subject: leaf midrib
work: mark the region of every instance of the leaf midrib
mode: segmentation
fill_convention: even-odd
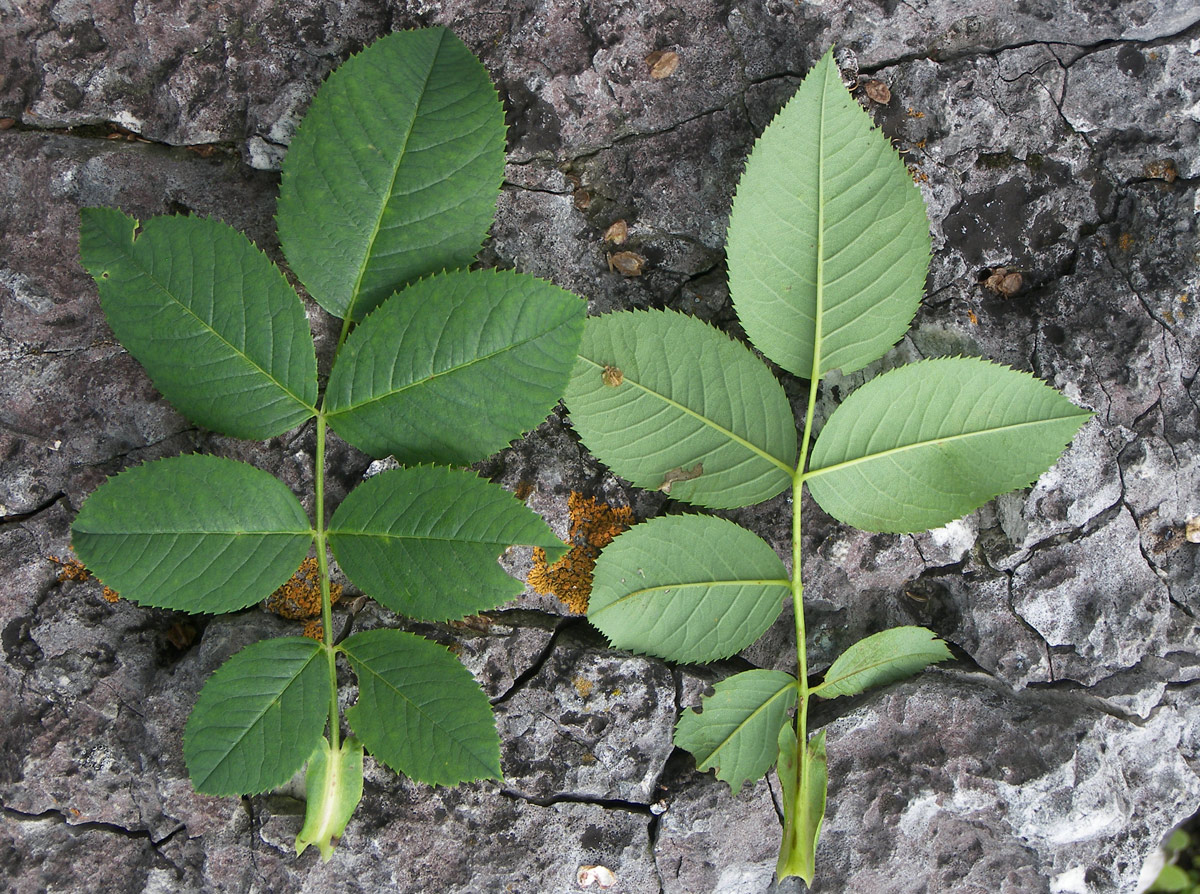
[[[715,745],[703,763],[710,765],[705,769],[715,767],[714,757],[731,743],[751,721],[755,719],[780,697],[796,687],[798,681],[791,679],[754,709],[741,721],[735,725],[729,733]]]
[[[143,264],[136,250],[137,238],[127,248],[123,241],[114,243],[120,252],[130,260],[155,287],[206,330],[254,369],[258,371],[298,404],[300,408],[315,415],[317,410],[266,369],[261,366],[248,354],[235,346],[211,325],[204,320],[159,280],[150,267]],[[145,238],[144,231],[141,238]]]
[[[948,656],[943,651],[909,652],[902,655],[881,658],[859,666],[834,678],[829,678],[809,691],[813,694],[820,694],[856,676],[890,665],[902,664],[907,659],[925,659],[921,667],[926,667],[930,664],[946,660]],[[828,698],[844,695],[858,694],[851,692],[839,692],[832,695],[821,695]],[[866,687],[862,687],[859,692],[864,691]]]
[[[403,143],[393,162],[391,176],[375,217],[375,221],[354,282],[352,286],[349,304],[346,309],[345,319],[349,321],[354,319],[354,310],[361,293],[362,283],[373,256],[375,245],[382,227],[382,219],[394,195],[395,184],[404,160],[407,156],[409,142],[419,117],[431,76],[442,48],[446,32],[441,30],[438,35],[437,42],[419,94],[420,98],[416,104],[404,135]]]
[[[670,406],[681,411],[686,415],[692,417],[784,471],[790,480],[795,476],[796,472],[793,467],[722,425],[663,394],[642,384],[627,373],[623,373],[623,383],[631,384],[646,393],[661,400]],[[579,354],[579,359],[599,370],[603,370],[605,366]]]
[[[936,445],[967,440],[972,438],[1037,426],[1048,425],[1078,418],[1090,418],[1091,413],[1081,412],[1080,413],[1008,424],[933,438],[928,438],[846,460],[827,466],[807,471],[801,476],[802,480],[809,480],[832,472],[841,471],[859,464]]]
[[[779,586],[790,589],[791,581],[784,579],[731,579],[729,580],[700,581],[666,584],[640,588],[630,592],[599,608],[589,612],[588,619],[593,619],[608,610],[638,596],[650,593],[675,589],[681,590],[698,587],[706,588],[720,586]]]

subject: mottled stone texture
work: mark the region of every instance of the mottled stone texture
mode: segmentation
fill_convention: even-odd
[[[448,790],[417,787],[369,762],[364,802],[330,864],[291,853],[302,807],[291,790],[240,801],[195,795],[182,765],[180,731],[200,684],[237,647],[294,628],[258,609],[210,620],[104,602],[95,583],[58,583],[49,555],[65,555],[73,513],[105,476],[147,459],[199,449],[254,461],[305,495],[311,490],[311,429],[252,445],[200,432],[170,408],[109,333],[77,256],[78,208],[109,204],[141,216],[182,211],[218,217],[243,230],[278,260],[272,222],[279,160],[320,78],[375,36],[412,25],[449,24],[482,56],[508,105],[510,167],[485,261],[537,273],[588,297],[592,310],[673,306],[738,332],[725,291],[722,248],[728,204],[747,150],[806,68],[834,41],[845,76],[884,80],[892,99],[870,110],[907,159],[928,203],[935,247],[928,297],[909,336],[872,369],[826,383],[819,416],[877,370],[921,356],[977,352],[1042,376],[1097,413],[1059,464],[1030,491],[1006,496],[941,531],[904,537],[853,532],[805,504],[809,651],[817,671],[857,638],[891,624],[925,623],[957,647],[955,664],[873,694],[816,707],[813,722],[829,728],[830,804],[814,890],[880,894],[1129,892],[1160,837],[1200,805],[1200,578],[1185,522],[1200,514],[1200,242],[1200,11],[1192,0],[1074,3],[1063,0],[848,0],[821,4],[760,0],[500,0],[137,2],[0,1],[0,517],[0,887],[15,891],[572,892],[580,865],[603,864],[617,875],[619,891],[745,894],[802,887],[772,882],[779,823],[773,777],[733,794],[669,746],[676,712],[735,665],[674,671],[661,662],[611,652],[551,598],[529,594],[479,625],[419,629],[456,649],[496,702],[507,781]],[[641,519],[667,509],[665,495],[633,492],[587,457],[558,416],[483,467],[564,531],[569,490],[630,502]],[[790,506],[783,497],[730,514],[787,554]],[[790,612],[743,658],[756,666],[789,667],[793,626]],[[646,267],[637,278],[611,271],[602,235],[618,219]],[[364,473],[368,459],[334,441],[330,454],[334,502]],[[679,53],[679,69],[653,80],[644,57],[656,49]],[[338,619],[359,629],[402,622],[371,608]],[[1011,295],[982,285],[996,267],[1021,273]],[[309,306],[323,364],[331,348],[328,319]],[[512,554],[505,567],[524,572],[529,555]],[[790,397],[803,402],[804,383],[785,381]]]

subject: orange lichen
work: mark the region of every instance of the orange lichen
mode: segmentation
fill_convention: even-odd
[[[601,550],[632,524],[632,507],[615,507],[572,491],[567,498],[570,523],[568,542],[573,545],[566,555],[552,564],[548,564],[544,550],[535,547],[533,554],[533,567],[528,576],[529,585],[539,594],[552,594],[562,602],[574,613],[583,615],[587,611],[596,560]]]
[[[303,636],[322,643],[324,639],[322,623],[320,619],[314,619],[306,622],[302,632]]]
[[[73,557],[65,560],[55,555],[47,555],[47,559],[60,566],[60,570],[56,580],[61,583],[69,580],[83,582],[96,579],[92,573],[77,559]],[[120,598],[118,592],[104,585],[100,596],[109,603],[116,603]]]
[[[312,556],[304,559],[296,573],[284,584],[272,593],[267,600],[267,609],[287,619],[307,619],[317,617],[321,612],[321,580],[318,560]],[[341,596],[343,587],[339,584],[331,584],[330,591],[331,603],[337,603]]]

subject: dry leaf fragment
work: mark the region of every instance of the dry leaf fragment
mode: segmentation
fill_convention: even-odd
[[[676,468],[671,470],[664,475],[663,483],[658,489],[665,493],[670,494],[673,484],[683,481],[691,480],[699,477],[703,472],[703,462],[699,462],[691,469]]]
[[[999,267],[992,270],[988,276],[983,280],[984,287],[990,291],[1002,297],[1010,297],[1019,292],[1023,285],[1023,278],[1019,272],[1005,267]]]
[[[667,50],[659,50],[651,53],[645,58],[645,62],[649,66],[651,77],[655,79],[664,79],[671,76],[679,67],[680,59],[677,53]]]
[[[7,130],[16,125],[16,119],[11,117],[0,118],[0,131]]]
[[[643,256],[631,251],[623,251],[608,255],[608,264],[610,271],[615,271],[629,277],[640,276],[643,272],[646,260]]]
[[[618,367],[606,365],[603,369],[602,374],[602,379],[605,385],[611,387],[619,387],[623,382],[623,371]]]
[[[1200,543],[1200,517],[1193,517],[1187,520],[1186,527],[1185,536],[1188,542],[1195,543]]]
[[[628,227],[627,223],[624,219],[620,219],[611,224],[606,230],[603,237],[603,241],[616,245],[620,245],[624,244],[628,236]]]
[[[609,869],[601,865],[591,865],[589,866],[580,866],[578,874],[578,884],[582,887],[589,887],[595,882],[602,890],[615,886],[617,880],[615,874]]]
[[[891,91],[887,84],[877,79],[873,79],[866,82],[863,86],[864,92],[869,99],[881,105],[887,105],[891,99]]]
[[[1174,182],[1178,176],[1178,170],[1176,164],[1173,159],[1168,158],[1149,162],[1144,166],[1144,170],[1147,177],[1163,180],[1169,184]]]

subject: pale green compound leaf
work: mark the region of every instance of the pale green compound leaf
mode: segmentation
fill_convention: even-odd
[[[901,680],[918,672],[930,664],[951,659],[952,655],[947,645],[926,628],[914,626],[905,626],[885,630],[862,639],[852,645],[836,659],[826,673],[823,681],[812,693],[827,698],[859,694],[869,688]]]
[[[328,739],[323,738],[309,760],[305,778],[306,798],[305,822],[295,841],[295,850],[299,857],[310,844],[318,847],[323,863],[332,857],[335,839],[340,838],[361,799],[363,788],[363,746],[356,738],[344,740],[339,749],[334,749]]]
[[[218,221],[193,217],[156,217],[141,223],[111,208],[84,208],[81,213],[80,253],[83,263],[96,280],[106,318],[121,344],[143,365],[157,389],[189,420],[217,432],[246,439],[265,439],[288,431],[316,414],[317,378],[313,340],[301,301],[277,267],[241,233]]]
[[[732,655],[756,641],[777,618],[791,590],[786,568],[771,547],[759,537],[732,522],[714,516],[661,516],[624,532],[602,552],[596,563],[587,619],[606,635],[614,647],[658,656],[676,662],[712,661]]]
[[[834,518],[867,531],[916,532],[943,525],[970,512],[997,495],[1029,485],[1055,461],[1091,413],[1075,406],[1058,392],[1028,374],[975,358],[944,358],[908,364],[868,381],[832,413],[815,444],[805,479],[815,500]]]
[[[358,703],[346,710],[346,719],[369,751],[384,764],[416,781],[434,785],[451,785],[475,779],[501,779],[499,738],[488,699],[470,673],[445,648],[413,634],[395,630],[381,629],[354,634],[338,647],[348,656],[359,683]]]
[[[394,455],[403,465],[424,462],[465,465],[485,458],[543,422],[562,393],[576,356],[586,310],[585,301],[550,283],[513,271],[454,271],[424,279],[390,299],[363,321],[343,346],[330,377],[325,404],[331,426],[347,441],[375,457]]]
[[[331,520],[328,535],[340,567],[365,593],[391,609],[412,618],[429,621],[456,619],[495,607],[520,594],[524,587],[501,568],[496,558],[511,545],[542,546],[551,562],[567,550],[541,518],[504,489],[470,472],[439,467],[421,466],[384,472],[367,480],[345,498]]]
[[[458,38],[441,27],[391,34],[342,64],[320,87],[284,159],[277,219],[281,244],[290,265],[315,300],[337,317],[359,320],[403,285],[428,274],[471,264],[493,220],[505,164],[503,107],[484,67]]]
[[[787,725],[788,713],[797,700],[796,679],[789,674],[771,670],[752,670],[737,674],[715,685],[713,694],[703,699],[703,710],[699,713],[690,708],[683,712],[676,726],[675,744],[694,755],[699,772],[715,769],[717,778],[728,783],[735,795],[745,781],[762,777],[777,759],[776,740],[780,727]]]
[[[768,368],[743,345],[698,319],[672,311],[633,311],[615,313],[588,319],[576,364],[564,397],[572,424],[588,448],[617,474],[642,488],[665,490],[674,498],[712,508],[733,508],[764,501],[790,486],[796,461],[797,438],[792,413],[783,390]]]
[[[328,665],[323,645],[301,636],[264,640],[242,649],[218,669],[204,686],[184,730],[184,757],[196,791],[210,795],[225,796],[261,793],[284,784],[304,765],[321,740],[331,695]]]
[[[303,508],[289,488],[268,473],[247,464],[214,456],[188,455],[159,460],[129,469],[107,481],[87,499],[72,526],[72,545],[79,558],[103,583],[135,603],[195,613],[220,613],[238,610],[267,597],[292,576],[307,553],[315,534]]]
[[[727,247],[730,293],[737,313],[752,343],[768,357],[795,375],[811,379],[837,368],[849,373],[880,357],[905,334],[922,298],[930,254],[929,227],[921,195],[898,154],[844,88],[831,50],[806,75],[797,93],[779,113],[755,145],[738,186],[730,218]]]
[[[810,739],[806,748],[800,751],[795,733],[790,724],[786,724],[778,736],[779,760],[779,776],[784,795],[784,832],[777,867],[777,876],[781,881],[790,876],[798,876],[811,886],[815,871],[815,856],[825,812],[828,780],[824,730]]]

